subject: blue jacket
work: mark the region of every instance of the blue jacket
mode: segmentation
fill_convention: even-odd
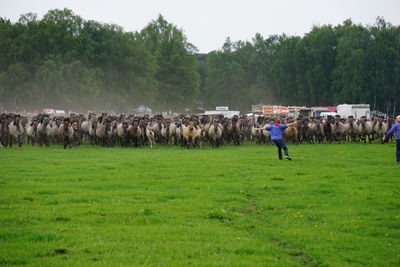
[[[266,127],[266,130],[271,132],[271,139],[274,140],[283,140],[284,130],[288,127],[284,124],[280,124],[279,126],[272,125],[268,127]]]
[[[397,123],[393,125],[391,129],[385,134],[385,138],[387,138],[391,136],[395,131],[396,133],[396,140],[400,141],[400,124],[398,121]]]

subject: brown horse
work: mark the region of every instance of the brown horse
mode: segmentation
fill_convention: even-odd
[[[140,126],[139,127],[139,123],[136,119],[135,122],[134,120],[130,126],[129,126],[127,131],[128,131],[129,138],[132,140],[136,148],[139,144],[140,143],[142,134],[142,130]]]
[[[340,117],[336,117],[334,122],[332,125],[332,133],[334,140],[338,142],[339,144],[340,142],[344,143],[346,139],[346,130],[344,124],[341,122]]]
[[[285,138],[287,141],[291,141],[294,144],[299,144],[298,133],[297,125],[292,125],[285,129],[284,134],[285,134]]]
[[[184,127],[183,134],[184,142],[187,148],[194,148],[195,146],[195,140],[198,135],[197,130],[194,125],[194,121],[190,121],[188,126],[185,129]]]

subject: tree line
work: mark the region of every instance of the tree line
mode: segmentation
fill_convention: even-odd
[[[366,26],[355,24],[349,19],[336,26],[329,25],[315,26],[303,36],[272,35],[265,38],[259,33],[250,41],[231,41],[228,37],[221,48],[206,54],[200,54],[195,46],[189,42],[181,29],[165,20],[161,14],[140,31],[127,32],[117,25],[83,19],[68,9],[48,11],[41,20],[33,13],[23,14],[16,24],[5,18],[0,18],[0,103],[7,110],[33,110],[48,107],[79,111],[96,110],[113,110],[119,112],[128,112],[139,105],[147,105],[157,111],[173,111],[180,112],[194,107],[201,100],[209,109],[222,104],[243,112],[249,111],[253,103],[316,106],[346,103],[368,103],[374,109],[391,114],[400,111],[400,27],[392,25],[379,16],[374,25]]]

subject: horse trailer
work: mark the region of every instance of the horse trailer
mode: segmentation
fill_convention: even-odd
[[[349,118],[347,117],[352,116],[355,118],[360,118],[364,116],[368,118],[370,118],[371,113],[370,112],[370,105],[368,104],[342,104],[337,106],[337,114],[339,115],[343,118]]]

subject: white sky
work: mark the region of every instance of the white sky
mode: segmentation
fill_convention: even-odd
[[[86,20],[94,20],[106,23],[112,23],[122,26],[125,31],[139,31],[161,13],[167,21],[176,25],[184,31],[189,41],[199,48],[200,52],[206,53],[221,48],[227,36],[233,41],[242,40],[251,40],[258,31],[265,37],[274,34],[301,35],[310,31],[313,25],[331,24],[335,26],[342,23],[346,18],[351,18],[354,23],[366,25],[374,24],[377,16],[382,16],[394,25],[400,25],[400,0],[277,0],[273,1],[267,0],[199,0],[195,1],[187,0],[105,0],[0,0],[0,17],[4,17],[16,22],[21,14],[30,12],[37,13],[39,19],[50,9],[59,9],[68,8]]]

